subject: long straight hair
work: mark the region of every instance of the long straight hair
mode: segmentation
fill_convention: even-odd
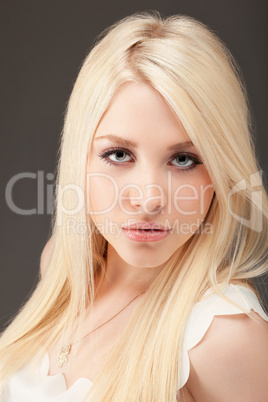
[[[35,355],[41,357],[40,345],[47,349],[58,336],[67,337],[77,316],[82,316],[88,304],[92,304],[96,293],[94,282],[96,274],[104,275],[106,262],[107,242],[96,229],[90,215],[86,212],[87,198],[86,162],[97,126],[122,84],[126,82],[143,82],[156,89],[163,97],[185,129],[204,162],[211,179],[215,192],[212,204],[203,224],[210,223],[214,234],[198,231],[179,249],[171,256],[140,302],[87,397],[91,401],[125,401],[132,402],[165,401],[173,402],[180,399],[181,363],[182,342],[185,325],[194,305],[209,287],[225,299],[220,287],[234,281],[243,281],[246,287],[252,285],[252,279],[267,272],[267,199],[261,180],[260,168],[257,164],[251,132],[252,128],[245,88],[241,80],[238,67],[226,47],[214,33],[201,23],[190,17],[178,15],[163,18],[157,11],[134,14],[115,23],[101,34],[83,63],[71,95],[67,108],[57,169],[57,189],[55,197],[55,211],[52,221],[54,245],[46,271],[29,300],[3,334],[0,341],[0,382],[4,385],[7,379]],[[67,230],[71,218],[77,226],[84,225],[84,230],[78,234]],[[253,198],[250,186],[259,186]],[[77,193],[82,204],[77,206]],[[73,185],[77,191],[69,191]]]

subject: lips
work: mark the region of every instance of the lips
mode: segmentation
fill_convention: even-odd
[[[133,224],[123,227],[123,229],[129,230],[136,229],[144,231],[153,231],[151,230],[160,231],[169,231],[170,229],[158,223],[154,222],[151,223],[147,222],[138,222],[134,224]]]
[[[131,240],[138,242],[154,242],[162,240],[167,237],[171,233],[171,229],[157,223],[140,222],[130,225],[123,227],[123,233]]]

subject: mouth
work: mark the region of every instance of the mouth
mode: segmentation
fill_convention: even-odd
[[[123,227],[123,229],[130,230],[134,229],[134,230],[153,231],[166,231],[171,229],[159,223],[153,222],[137,222],[137,223]]]
[[[171,233],[171,229],[166,230],[158,229],[147,229],[143,228],[139,229],[135,228],[123,228],[123,233],[131,240],[139,242],[152,242],[159,241],[167,237]]]

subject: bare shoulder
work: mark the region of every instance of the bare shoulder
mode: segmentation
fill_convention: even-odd
[[[187,387],[193,396],[196,402],[224,402],[228,401],[243,402],[265,402],[268,392],[268,322],[252,310],[249,317],[245,314],[240,314],[215,316],[208,330],[200,342],[188,352],[190,360],[190,375],[187,383]]]
[[[41,277],[43,277],[47,267],[48,263],[50,259],[53,246],[53,237],[50,237],[50,238],[45,245],[45,246],[42,251],[40,259],[40,271]]]

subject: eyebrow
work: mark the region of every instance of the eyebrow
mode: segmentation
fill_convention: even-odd
[[[118,136],[113,134],[106,134],[108,135],[101,136],[94,139],[95,141],[99,140],[108,139],[115,142],[119,143],[125,146],[130,147],[136,148],[139,146],[134,142],[129,140]],[[167,151],[175,151],[179,149],[179,150],[186,149],[193,146],[193,145],[192,141],[185,141],[187,142],[183,142],[175,144],[172,145],[167,148]]]

